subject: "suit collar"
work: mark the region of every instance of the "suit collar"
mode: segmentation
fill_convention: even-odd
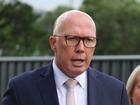
[[[42,70],[41,74],[42,78],[37,82],[38,89],[39,87],[40,94],[43,100],[44,104],[45,105],[59,105],[59,101],[58,100],[56,87],[55,83],[53,70],[52,68],[52,64],[49,64],[48,66],[43,69],[45,70]]]
[[[59,105],[59,103],[57,93],[56,86],[54,78],[53,67],[52,69],[52,64],[49,64],[48,66],[43,69],[45,70],[42,70],[41,75],[42,78],[38,81],[37,85],[39,89],[40,93],[44,103],[46,104],[44,105]],[[87,70],[88,84],[87,82],[88,86],[87,88],[88,92],[87,95],[88,101],[87,99],[88,105],[103,105],[103,102],[101,101],[103,94],[103,87],[99,78],[100,78],[100,77],[97,71],[94,70],[90,68]]]

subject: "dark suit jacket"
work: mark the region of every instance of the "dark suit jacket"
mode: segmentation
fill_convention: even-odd
[[[48,66],[41,68],[37,70],[24,73],[22,75],[14,77],[14,78],[10,80],[8,89],[5,93],[2,99],[2,105],[59,105],[57,94],[55,81],[54,79],[54,75],[53,71],[52,64],[49,64]],[[112,77],[92,69],[93,68],[89,68],[87,71],[88,77],[88,105],[129,105],[127,96],[124,84],[118,80]]]

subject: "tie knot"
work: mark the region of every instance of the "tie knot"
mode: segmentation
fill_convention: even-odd
[[[74,88],[77,83],[77,80],[71,78],[69,79],[65,82],[65,83],[68,89],[69,88]]]

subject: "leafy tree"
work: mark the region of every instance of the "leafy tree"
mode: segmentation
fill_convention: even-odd
[[[39,15],[33,11],[33,9],[29,6],[18,1],[19,0],[14,0],[10,3],[4,4],[5,3],[0,3],[0,5],[2,5],[0,9],[0,53],[1,56],[18,56],[41,55],[52,55],[52,52],[50,48],[49,41],[48,39],[52,32],[53,26],[55,20],[60,14],[61,13],[67,10],[71,9],[71,8],[63,6],[58,7],[56,10],[48,12],[44,14]]]
[[[42,15],[35,13],[31,7],[18,1],[19,0],[12,0],[12,3],[8,3],[6,4],[5,5],[4,0],[1,0],[0,3],[0,55],[3,56],[9,56],[40,55],[52,55],[52,53],[50,49],[49,41],[48,40],[50,35],[52,34],[54,22],[59,15],[64,12],[73,8],[62,6],[61,6],[52,11],[47,12]],[[134,0],[107,0],[109,1],[103,0],[84,0],[83,5],[82,4],[81,9],[91,15],[94,20],[95,20],[97,28],[97,44],[96,53],[99,54],[139,54],[140,50],[139,46],[140,44],[139,37],[140,29],[139,31],[140,22],[139,17],[140,19],[140,3],[138,3]]]
[[[97,27],[97,41],[98,39],[96,53],[99,54],[138,54],[140,53],[139,43],[138,39],[140,38],[139,33],[140,33],[139,29],[140,23],[139,17],[140,19],[140,4],[133,0],[108,0],[106,3],[106,0],[85,0],[82,7],[80,8],[84,11],[88,13],[92,16],[96,23]]]
[[[19,3],[21,2],[16,1],[16,2],[5,4],[4,3],[2,9],[1,7],[0,16],[0,48],[2,52],[1,56],[2,55],[4,56],[11,55],[31,55],[34,51],[35,50],[34,47],[36,44],[36,40],[39,36],[38,32],[37,34],[36,31],[35,29],[34,31],[33,24],[34,22],[38,17],[33,11],[31,7],[25,4]]]

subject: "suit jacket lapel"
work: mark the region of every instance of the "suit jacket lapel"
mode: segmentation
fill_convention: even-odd
[[[89,69],[88,72],[88,105],[104,105],[100,103],[102,103],[102,99],[101,101],[103,93],[102,92],[102,88],[101,83],[98,79],[98,75],[97,74],[93,69]]]
[[[55,83],[53,70],[51,64],[49,66],[45,68],[45,69],[41,74],[42,78],[37,82],[37,85],[39,88],[40,93],[42,98],[45,105],[59,105],[59,103],[57,94],[56,85]],[[88,105],[104,105],[101,99],[102,99],[103,93],[103,88],[101,84],[101,82],[98,78],[98,74],[93,69],[89,68],[88,73],[88,98],[87,96],[88,100]]]
[[[59,101],[58,100],[56,87],[54,77],[53,70],[51,64],[46,68],[47,69],[43,71],[41,75],[43,78],[40,80],[39,80],[37,84],[39,88],[40,93],[42,97],[43,101],[45,104],[46,105],[59,105]]]

